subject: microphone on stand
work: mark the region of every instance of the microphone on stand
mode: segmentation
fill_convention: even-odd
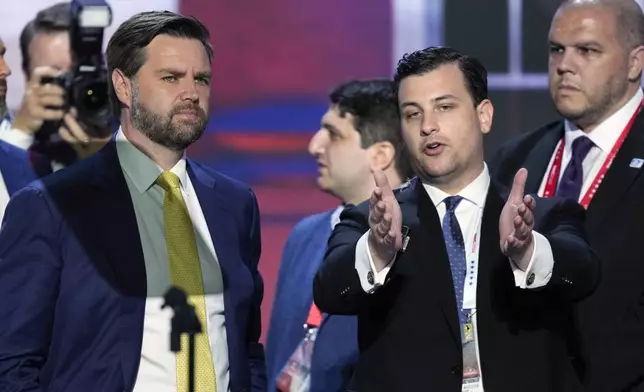
[[[164,303],[161,308],[171,307],[174,313],[171,322],[170,345],[171,352],[181,352],[181,335],[187,332],[189,345],[188,350],[188,392],[194,392],[195,358],[195,334],[202,332],[202,327],[196,314],[194,306],[189,304],[186,292],[176,286],[172,286],[164,295]]]

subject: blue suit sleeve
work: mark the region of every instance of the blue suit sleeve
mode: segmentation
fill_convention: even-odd
[[[265,392],[267,387],[266,370],[264,351],[263,345],[259,341],[262,329],[261,324],[261,306],[264,291],[263,280],[258,267],[261,251],[261,237],[260,214],[256,197],[251,190],[251,206],[249,246],[249,259],[251,272],[253,276],[254,286],[254,295],[247,333],[247,339],[249,347],[249,364],[251,372],[251,392]]]
[[[294,259],[294,250],[298,235],[298,225],[291,232],[287,239],[283,250],[279,268],[271,314],[266,344],[266,358],[269,381],[269,391],[273,392],[277,390],[274,382],[281,370],[283,363],[278,363],[279,359],[278,332],[278,326],[281,318],[283,317],[281,309],[281,305],[283,301],[288,301],[288,298],[283,298],[283,287],[285,286],[280,283],[287,279],[291,264]]]
[[[47,359],[59,286],[61,267],[61,261],[57,235],[58,231],[47,202],[40,190],[28,187],[16,193],[7,206],[0,235],[0,392],[34,392],[42,390],[39,380],[41,370]]]

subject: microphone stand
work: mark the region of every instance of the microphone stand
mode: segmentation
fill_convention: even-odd
[[[171,351],[176,353],[181,351],[181,334],[188,333],[188,392],[195,392],[195,387],[194,383],[195,375],[195,334],[202,332],[202,327],[196,314],[194,306],[188,304],[186,292],[176,286],[172,286],[164,296],[164,303],[161,308],[171,307],[174,313],[171,322],[170,345]]]

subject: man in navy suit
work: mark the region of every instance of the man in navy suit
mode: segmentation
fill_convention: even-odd
[[[181,365],[187,345],[177,355],[169,350],[171,310],[161,310],[164,294],[177,281],[184,282],[205,333],[196,335],[196,391],[266,391],[263,346],[258,342],[263,284],[258,269],[261,244],[258,205],[251,188],[185,157],[185,149],[202,135],[206,126],[210,90],[212,50],[207,29],[196,20],[169,12],[144,12],[131,17],[118,28],[109,42],[106,55],[112,105],[120,114],[121,127],[112,141],[94,155],[19,191],[9,203],[0,240],[0,391],[185,391],[187,369]]]
[[[398,186],[411,172],[408,156],[403,144],[393,80],[378,80],[352,81],[338,86],[330,93],[330,107],[321,120],[321,128],[310,141],[309,151],[316,159],[319,166],[318,183],[320,189],[337,197],[343,203],[338,208],[308,217],[298,223],[289,236],[282,256],[267,343],[267,367],[269,375],[269,390],[294,391],[298,374],[290,374],[292,365],[289,360],[306,334],[305,327],[313,302],[312,284],[314,276],[322,261],[328,239],[345,205],[359,203],[367,199],[375,187],[371,173],[374,168],[385,172],[391,184]],[[344,391],[358,357],[357,334],[357,321],[355,317],[336,315],[321,315],[318,325],[308,325],[316,330],[316,339],[310,367],[310,392],[323,392]],[[315,320],[308,320],[308,324],[317,324]]]

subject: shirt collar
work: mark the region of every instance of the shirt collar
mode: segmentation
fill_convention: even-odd
[[[484,166],[483,170],[476,179],[459,192],[458,195],[469,201],[482,209],[484,206],[490,182],[490,177],[487,165],[484,162]],[[433,186],[426,184],[422,184],[436,207],[444,201],[448,197],[452,196]]]
[[[339,206],[332,212],[331,219],[331,229],[333,230],[335,227],[340,221],[340,216],[345,207],[343,204]]]
[[[637,92],[627,103],[588,134],[587,137],[606,154],[609,154],[619,137],[638,108],[644,96],[641,87]],[[586,134],[571,121],[565,120],[565,150],[571,150],[573,141],[577,138]]]
[[[158,177],[164,170],[150,158],[132,144],[131,144],[120,127],[116,136],[116,144],[117,152],[122,169],[130,179],[140,194],[147,192],[155,183]],[[187,193],[187,175],[185,154],[170,171],[177,175],[180,181],[181,187]]]

